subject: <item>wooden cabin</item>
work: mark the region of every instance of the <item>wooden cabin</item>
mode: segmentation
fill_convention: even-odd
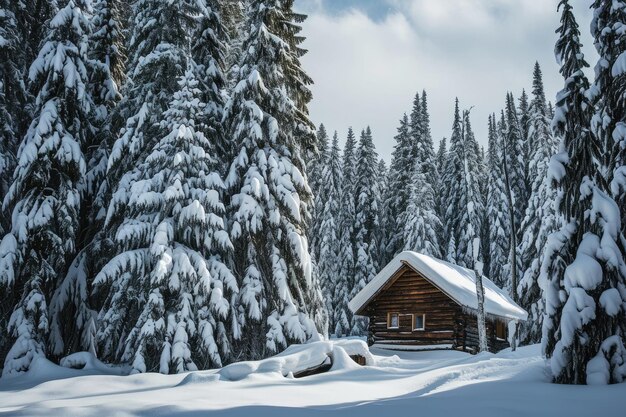
[[[432,257],[414,252],[406,251],[396,256],[371,282],[350,301],[349,306],[354,314],[369,317],[368,343],[382,348],[404,350],[441,349],[456,349],[476,353],[478,346],[477,313],[477,298],[474,272]],[[487,334],[489,350],[496,352],[508,346],[508,323],[516,323],[527,320],[527,313],[512,300],[506,293],[487,278],[483,277]]]

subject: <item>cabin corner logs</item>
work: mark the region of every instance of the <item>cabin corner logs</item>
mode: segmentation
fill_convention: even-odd
[[[420,273],[405,263],[380,290],[357,314],[369,317],[368,342],[370,346],[376,343],[391,348],[395,346],[400,349],[415,346],[455,349],[475,353],[479,345],[477,320],[475,312],[463,307],[429,281]],[[505,319],[487,315],[488,346],[490,351],[496,352],[509,346],[506,335],[507,323]],[[423,328],[415,329],[415,316],[422,317],[419,321]],[[393,318],[394,326],[390,325]]]

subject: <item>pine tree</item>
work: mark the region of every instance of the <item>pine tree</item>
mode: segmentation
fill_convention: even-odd
[[[506,278],[504,266],[508,263],[510,226],[508,218],[508,211],[503,170],[503,137],[500,133],[503,129],[503,119],[497,126],[495,113],[489,119],[488,164],[489,175],[487,204],[486,208],[489,230],[489,257],[485,263],[485,269],[492,281],[501,288],[506,285]]]
[[[379,213],[377,195],[380,195],[379,181],[377,177],[378,167],[378,157],[374,145],[370,127],[361,132],[357,153],[355,192],[355,223],[354,227],[355,239],[355,251],[356,257],[354,279],[351,290],[351,299],[364,288],[376,274],[378,270],[377,257],[378,253],[377,242],[377,235],[379,224]],[[367,319],[360,317],[353,317],[351,335],[364,335],[367,331]]]
[[[279,351],[292,343],[301,343],[316,337],[325,324],[317,315],[323,311],[319,283],[313,275],[306,234],[312,203],[311,193],[307,180],[303,156],[315,147],[314,127],[308,118],[307,104],[312,96],[308,88],[311,80],[300,67],[299,58],[305,53],[297,45],[303,40],[298,34],[303,17],[292,12],[292,1],[252,0],[246,38],[243,44],[237,84],[227,106],[226,118],[237,152],[228,176],[227,184],[231,197],[230,228],[234,246],[234,271],[240,286],[239,300],[246,337],[239,342],[242,358],[259,358]]]
[[[59,355],[65,351],[63,336],[70,336],[57,329],[64,324],[50,320],[56,313],[49,311],[48,303],[60,280],[67,272],[70,260],[75,255],[80,214],[80,190],[85,179],[84,148],[93,132],[93,99],[87,92],[91,68],[87,55],[87,38],[90,31],[88,3],[82,0],[69,0],[50,22],[46,39],[30,70],[33,91],[37,92],[35,116],[21,145],[17,158],[17,168],[10,188],[4,201],[4,208],[13,210],[11,230],[0,243],[0,284],[4,291],[11,293],[13,309],[8,325],[13,345],[5,360],[3,375],[12,375],[28,370],[34,358],[52,354]]]
[[[484,206],[481,197],[479,180],[480,172],[478,147],[472,131],[468,112],[464,112],[462,119],[459,109],[458,98],[455,103],[455,112],[450,147],[446,164],[446,169],[442,177],[445,199],[444,230],[449,243],[454,239],[456,254],[447,253],[447,259],[455,259],[459,265],[472,268],[473,264],[472,246],[474,238],[479,235],[482,226],[480,217]]]
[[[443,258],[446,256],[448,247],[445,242],[447,242],[444,225],[446,224],[445,195],[445,190],[444,177],[447,169],[446,164],[447,159],[446,138],[444,137],[440,142],[436,156],[437,178],[435,185],[435,211],[441,223],[437,229],[438,240],[440,245],[440,252]]]
[[[386,203],[387,197],[391,191],[389,185],[389,171],[384,160],[381,158],[378,163],[376,176],[378,183],[379,194],[376,196],[378,211],[379,226],[376,235],[376,247],[379,249],[376,257],[376,262],[379,267],[383,267],[393,258],[386,252],[385,248],[387,248],[389,239],[388,233],[386,233],[385,229],[390,222],[388,208]]]
[[[422,91],[420,108],[421,114],[421,126],[422,130],[419,143],[420,151],[418,155],[422,162],[422,169],[425,175],[425,179],[431,187],[434,187],[437,181],[438,175],[437,164],[435,160],[435,155],[433,142],[430,125],[430,116],[428,111],[427,94],[425,90]]]
[[[85,221],[89,227],[84,240],[91,241],[96,231],[100,230],[106,211],[106,198],[109,186],[106,177],[106,173],[109,155],[119,126],[119,120],[114,120],[114,111],[121,98],[120,89],[125,79],[125,65],[126,61],[122,3],[118,0],[99,0],[94,4],[93,31],[90,37],[89,53],[91,61],[96,65],[91,80],[91,89],[96,107],[96,121],[98,133],[89,146],[87,157],[88,180],[82,198],[87,206],[88,217]]]
[[[513,199],[515,232],[518,237],[520,234],[520,227],[524,214],[527,202],[527,195],[524,154],[524,140],[514,101],[513,95],[509,92],[507,95],[505,112],[506,128],[504,147],[505,151],[504,155],[508,169],[508,174],[510,182],[511,194]]]
[[[517,293],[516,289],[519,281],[519,270],[520,266],[517,249],[523,216],[527,201],[527,192],[525,180],[525,164],[522,156],[524,147],[514,101],[513,94],[507,93],[505,115],[501,124],[505,129],[503,133],[503,168],[505,191],[505,195],[507,202],[509,226],[509,261],[503,274],[511,279],[505,282],[504,288],[508,289],[513,299],[517,301]]]
[[[471,127],[470,116],[470,111],[464,111],[462,132],[463,138],[464,156],[462,168],[463,177],[462,184],[464,196],[462,203],[459,224],[460,229],[459,240],[456,242],[457,246],[457,263],[465,266],[469,268],[474,268],[475,259],[478,255],[474,256],[474,243],[477,238],[479,240],[482,227],[482,214],[484,211],[484,204],[480,187],[480,180],[483,169],[481,165],[482,163],[478,145]]]
[[[401,220],[404,225],[404,239],[405,245],[404,250],[410,250],[440,258],[441,256],[438,234],[441,223],[436,213],[435,206],[435,194],[433,189],[427,179],[427,172],[424,164],[419,161],[415,161],[417,166],[413,169],[413,176],[410,183],[410,187],[411,193],[409,197],[409,203],[406,212]]]
[[[326,165],[323,170],[321,184],[325,198],[325,203],[319,215],[320,230],[318,231],[320,238],[318,269],[324,302],[329,315],[329,333],[341,336],[349,332],[349,326],[347,310],[348,297],[347,278],[339,273],[340,265],[340,253],[341,249],[339,245],[340,234],[339,223],[340,202],[342,189],[342,171],[337,132],[335,132]]]
[[[625,376],[626,349],[624,349],[623,308],[624,299],[619,289],[624,287],[623,271],[625,266],[624,237],[620,230],[620,217],[618,205],[606,192],[609,188],[603,175],[602,155],[606,144],[591,132],[589,126],[592,108],[585,93],[590,86],[582,70],[587,66],[582,54],[578,27],[568,0],[563,0],[558,4],[562,10],[561,25],[557,31],[559,35],[555,50],[566,85],[558,94],[553,125],[557,134],[563,138],[560,151],[551,161],[550,174],[558,188],[557,208],[565,223],[560,229],[549,236],[542,266],[542,276],[545,282],[546,313],[543,324],[543,350],[549,360],[554,381],[560,383],[578,383],[601,384],[624,381]],[[597,2],[596,18],[602,14],[604,4]]]
[[[307,171],[311,179],[310,185],[314,198],[313,211],[312,215],[313,219],[310,232],[310,238],[311,256],[316,265],[319,263],[320,257],[319,250],[321,242],[324,236],[321,231],[322,212],[327,201],[328,197],[324,191],[326,191],[323,177],[323,173],[326,168],[329,157],[328,136],[324,125],[320,124],[317,133],[317,155],[312,155]]]
[[[119,245],[127,248],[112,259],[95,278],[96,289],[109,288],[108,295],[100,313],[98,337],[103,357],[113,361],[131,362],[134,372],[158,371],[165,374],[218,366],[230,358],[231,351],[229,337],[232,326],[232,295],[238,292],[236,280],[224,262],[232,248],[223,220],[224,206],[220,199],[223,183],[216,169],[215,146],[203,133],[203,105],[199,100],[200,91],[192,70],[180,78],[180,90],[175,93],[160,125],[161,139],[143,154],[135,169],[124,176],[113,198],[105,227],[112,230]],[[118,218],[123,220],[118,224],[113,222]]]
[[[547,236],[559,228],[553,208],[553,202],[556,196],[548,178],[548,167],[551,156],[556,152],[556,142],[551,132],[546,103],[541,71],[538,63],[536,63],[533,78],[533,89],[529,112],[529,130],[528,139],[531,158],[528,164],[528,177],[533,179],[529,201],[525,217],[521,225],[522,231],[522,238],[517,248],[520,255],[520,281],[517,291],[521,304],[529,313],[529,320],[522,326],[521,343],[530,343],[539,342],[541,335],[541,327],[544,311],[544,305],[539,283],[540,263],[541,253],[546,244]]]
[[[356,141],[352,128],[349,128],[342,158],[342,180],[339,213],[339,268],[338,277],[341,281],[336,284],[338,288],[340,285],[345,286],[345,290],[339,287],[338,290],[345,293],[345,297],[350,300],[353,294],[356,258],[355,251],[355,224],[356,220],[355,207],[356,163],[356,153],[355,155]],[[352,330],[353,316],[351,310],[348,309],[344,310],[349,328],[341,328],[341,334],[349,335]],[[340,335],[339,331],[335,327],[335,334]]]
[[[530,125],[531,121],[529,99],[525,89],[523,89],[522,94],[519,99],[518,114],[519,126],[521,138],[523,154],[522,156],[524,164],[524,178],[528,193],[530,190],[533,179],[529,174],[528,169],[528,162],[530,161],[533,150],[531,142],[529,138]]]
[[[0,5],[0,203],[8,191],[16,164],[17,145],[17,139],[22,133],[25,115],[23,110],[26,106],[27,94],[23,79],[23,59],[20,59],[21,39],[16,16],[16,2],[9,0],[1,0]],[[3,215],[0,221],[0,234],[4,234],[5,228],[10,228],[8,215]]]
[[[199,83],[200,100],[207,104],[204,109],[204,114],[209,132],[216,149],[217,156],[224,161],[229,160],[234,157],[231,143],[227,139],[223,121],[224,117],[224,107],[227,99],[226,92],[228,88],[228,83],[226,71],[227,65],[227,55],[231,52],[228,46],[229,40],[228,29],[222,13],[226,13],[231,1],[222,4],[215,0],[202,0],[200,4],[200,16],[196,31],[195,42],[192,40],[192,54],[195,76]],[[227,163],[222,163],[219,170],[222,175],[226,174],[228,167]]]
[[[611,2],[596,0],[593,5],[595,17],[593,21],[591,30],[595,40],[594,44],[600,57],[595,69],[596,77],[592,90],[594,94],[593,100],[597,108],[592,120],[592,130],[602,140],[605,151],[603,162],[606,176],[609,182],[611,193],[620,208],[621,216],[622,234],[626,234],[626,121],[624,116],[626,112],[626,104],[624,97],[626,90],[626,33],[620,29],[626,23],[626,3],[622,0]]]
[[[385,202],[388,218],[386,225],[386,236],[387,246],[383,248],[389,260],[404,248],[404,226],[402,223],[402,218],[407,209],[410,193],[411,169],[407,169],[415,164],[411,146],[410,124],[408,116],[405,113],[400,121],[395,138],[396,143],[393,150],[390,168],[387,198]]]
[[[122,176],[134,168],[141,152],[153,145],[159,138],[160,132],[158,126],[174,94],[178,89],[178,79],[188,66],[190,37],[197,23],[196,17],[201,13],[196,0],[184,0],[177,2],[145,0],[139,0],[132,5],[133,22],[129,40],[127,73],[128,79],[122,92],[124,97],[118,107],[115,117],[121,118],[123,127],[112,148],[108,163],[108,177],[113,192]]]

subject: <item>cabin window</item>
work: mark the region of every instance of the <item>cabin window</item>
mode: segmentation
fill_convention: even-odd
[[[425,328],[425,314],[414,314],[413,317],[413,330],[424,330]]]
[[[504,340],[506,339],[507,327],[505,323],[497,320],[496,325],[496,337],[499,339]]]
[[[389,313],[388,316],[388,320],[387,327],[390,329],[395,329],[399,328],[399,313]]]

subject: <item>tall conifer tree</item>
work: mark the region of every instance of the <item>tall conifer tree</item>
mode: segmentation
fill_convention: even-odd
[[[314,127],[308,118],[307,105],[312,96],[308,87],[311,81],[301,68],[299,61],[304,52],[298,45],[303,39],[298,33],[304,17],[292,11],[292,1],[266,0],[253,0],[250,4],[246,33],[237,75],[238,81],[227,107],[226,116],[237,153],[230,167],[227,184],[231,198],[231,236],[235,245],[234,270],[240,286],[240,301],[246,336],[240,341],[241,357],[258,358],[278,352],[291,343],[301,343],[316,337],[324,322],[318,316],[323,311],[319,283],[313,273],[306,234],[312,205],[312,195],[308,185],[303,157],[316,146]]]
[[[50,22],[46,39],[30,71],[31,88],[37,92],[35,115],[24,138],[17,157],[17,168],[4,202],[4,207],[13,211],[11,229],[0,244],[0,287],[11,294],[13,309],[8,325],[14,343],[5,360],[3,375],[10,375],[28,370],[34,358],[51,354],[60,355],[65,352],[65,334],[57,328],[64,324],[51,320],[48,304],[76,251],[81,206],[80,190],[84,183],[86,168],[84,150],[93,132],[93,99],[87,92],[91,68],[87,55],[87,38],[90,31],[88,2],[81,0],[69,0]]]
[[[582,70],[587,66],[581,51],[580,34],[572,9],[567,0],[563,0],[558,4],[562,10],[561,25],[557,31],[559,35],[555,50],[566,85],[558,94],[553,127],[563,139],[560,151],[551,161],[551,174],[558,188],[557,208],[564,219],[564,226],[549,236],[542,266],[545,282],[546,313],[543,325],[543,350],[549,359],[554,381],[561,383],[574,383],[603,384],[623,381],[625,377],[626,350],[624,346],[623,295],[626,252],[624,237],[621,231],[619,207],[607,193],[609,187],[604,177],[603,150],[607,144],[592,133],[589,126],[592,108],[585,93],[590,86]],[[597,1],[596,18],[606,3]]]

